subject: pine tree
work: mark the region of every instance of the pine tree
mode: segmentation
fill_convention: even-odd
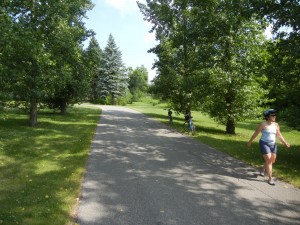
[[[99,74],[99,81],[100,97],[107,100],[109,104],[115,105],[118,97],[125,96],[128,88],[128,85],[122,60],[122,54],[116,44],[114,38],[110,33],[108,40],[107,45],[104,50],[101,66]]]

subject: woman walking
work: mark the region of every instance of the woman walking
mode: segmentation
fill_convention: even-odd
[[[288,148],[290,147],[290,144],[286,142],[280,131],[280,129],[279,124],[275,122],[276,118],[276,110],[272,109],[267,109],[269,110],[265,110],[263,114],[264,116],[265,121],[259,124],[256,130],[253,134],[249,141],[248,140],[247,146],[250,147],[253,141],[258,135],[261,131],[262,135],[259,141],[260,150],[265,162],[263,168],[262,166],[260,175],[264,176],[265,171],[269,178],[268,181],[268,184],[273,185],[275,185],[274,179],[272,177],[272,167],[275,162],[276,158],[277,151],[276,136],[277,136],[284,146]]]

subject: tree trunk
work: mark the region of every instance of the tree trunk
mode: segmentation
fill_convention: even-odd
[[[226,126],[226,133],[231,134],[235,134],[235,122],[233,118],[228,117],[227,119]]]
[[[67,109],[67,102],[63,101],[60,103],[60,112],[62,115],[66,113]]]
[[[37,125],[37,103],[36,99],[32,99],[30,102],[30,107],[29,124],[32,128],[33,127]]]

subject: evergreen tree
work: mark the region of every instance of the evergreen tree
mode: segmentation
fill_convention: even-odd
[[[100,95],[98,87],[98,81],[99,69],[101,66],[102,57],[103,53],[95,37],[93,36],[90,41],[88,47],[85,52],[85,63],[87,72],[90,79],[91,85],[90,98],[92,102],[96,102]]]
[[[110,33],[108,40],[107,45],[104,50],[101,66],[99,74],[99,84],[98,82],[100,93],[100,97],[106,100],[106,103],[114,105],[117,103],[117,97],[125,97],[128,87],[125,71],[122,60],[122,54],[116,44],[114,38]]]

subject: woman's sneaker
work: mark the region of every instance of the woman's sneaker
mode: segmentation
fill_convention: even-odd
[[[265,175],[265,171],[264,167],[261,167],[260,169],[260,173],[259,173],[261,177],[262,175],[264,178]]]
[[[272,178],[268,180],[268,184],[273,185],[275,185],[275,182],[273,178]]]

